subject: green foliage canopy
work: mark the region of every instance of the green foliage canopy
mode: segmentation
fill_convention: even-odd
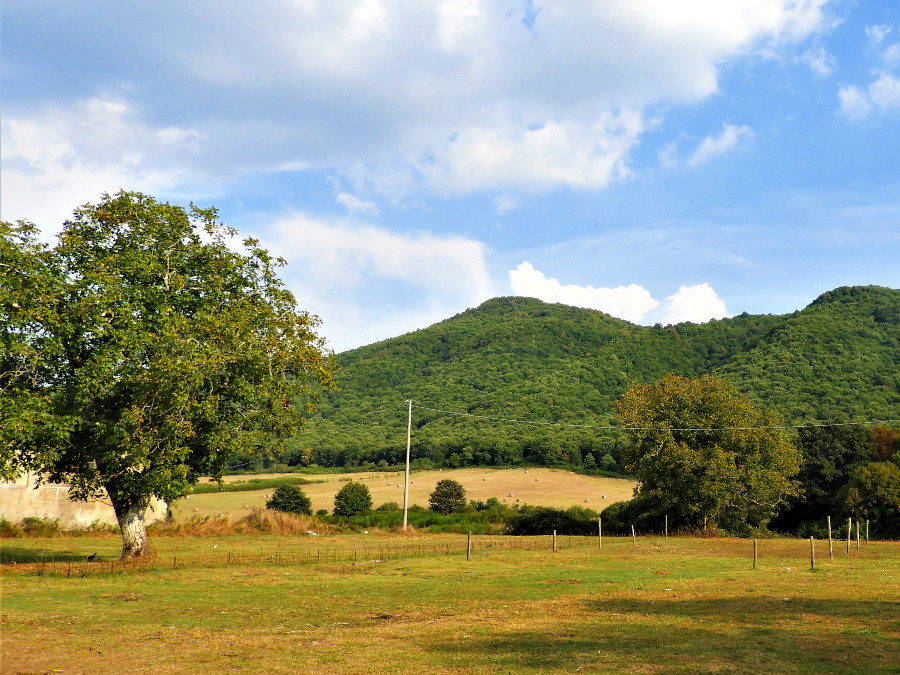
[[[66,436],[72,420],[55,414],[52,396],[61,356],[62,346],[59,336],[58,308],[64,283],[61,271],[55,263],[53,252],[35,239],[37,231],[34,225],[23,221],[15,224],[0,222],[0,472],[2,480],[13,480],[22,468],[35,465],[43,453],[50,453]]]
[[[772,412],[759,410],[725,381],[709,376],[690,379],[669,374],[654,384],[633,386],[616,405],[622,425],[628,428],[632,441],[625,453],[626,465],[639,481],[637,495],[653,497],[670,513],[670,524],[691,529],[711,524],[735,531],[765,525],[786,495],[797,494],[798,483],[793,478],[799,470],[801,455],[780,428],[781,419]]]
[[[371,510],[373,504],[370,492],[367,486],[362,483],[354,481],[348,481],[336,494],[334,500],[334,508],[333,513],[335,516],[352,517],[358,515],[364,514]]]
[[[280,511],[288,513],[308,515],[312,514],[310,498],[304,493],[302,489],[294,485],[281,485],[275,489],[272,495],[266,502],[266,508]]]
[[[429,497],[429,504],[431,509],[436,512],[446,514],[466,506],[466,490],[459,482],[451,479],[443,479],[438,481],[435,488]]]
[[[872,462],[855,469],[847,484],[841,492],[840,498],[847,513],[855,514],[857,519],[870,520],[881,536],[892,537],[900,536],[900,468],[892,462]]]

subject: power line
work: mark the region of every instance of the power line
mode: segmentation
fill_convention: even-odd
[[[854,426],[873,426],[881,424],[890,424],[900,422],[896,419],[859,422],[836,422],[815,424],[793,425],[737,427],[692,427],[680,428],[658,427],[626,427],[615,425],[601,425],[575,424],[547,421],[524,420],[511,418],[487,416],[435,408],[413,404],[417,408],[439,413],[485,420],[541,426],[553,426],[565,428],[573,428],[626,431],[739,431],[762,430],[781,430],[811,428],[820,428]]]

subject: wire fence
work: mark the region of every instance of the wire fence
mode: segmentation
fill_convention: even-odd
[[[165,556],[157,555],[143,558],[108,561],[78,561],[42,560],[20,563],[7,563],[0,566],[0,574],[17,574],[77,576],[81,577],[143,571],[241,566],[300,566],[330,563],[363,564],[406,558],[441,556],[467,555],[470,543],[466,536],[438,542],[397,542],[373,545],[320,547],[298,551],[240,552],[205,553]],[[597,537],[569,535],[556,537],[555,545],[553,535],[529,536],[502,536],[478,535],[470,540],[475,543],[471,550],[487,551],[536,550],[570,549],[597,546]]]

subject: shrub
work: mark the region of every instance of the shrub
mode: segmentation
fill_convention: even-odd
[[[601,512],[603,531],[613,535],[630,535],[632,525],[640,532],[660,531],[664,530],[665,508],[660,499],[654,496],[642,495],[629,500],[615,503],[607,507]],[[670,532],[678,529],[681,524],[670,515],[669,522]]]
[[[881,536],[890,537],[900,536],[900,468],[891,462],[872,462],[854,470],[849,481],[840,494],[847,513],[854,515],[856,519],[870,519]]]
[[[446,514],[466,506],[466,501],[465,497],[466,491],[460,483],[451,479],[443,479],[438,482],[434,490],[429,497],[430,508],[436,512]]]
[[[541,535],[552,534],[554,530],[561,535],[593,535],[597,533],[597,518],[599,514],[595,511],[576,506],[566,510],[548,507],[532,507],[524,506],[512,519],[509,535]]]
[[[298,487],[294,485],[281,485],[275,489],[271,497],[266,503],[266,508],[288,513],[308,515],[312,514],[310,498]]]
[[[402,511],[400,505],[393,501],[389,501],[382,504],[374,510],[377,513],[396,513]]]
[[[333,514],[337,516],[350,517],[366,513],[372,509],[372,501],[369,488],[360,482],[350,481],[339,490],[334,499],[334,509]]]

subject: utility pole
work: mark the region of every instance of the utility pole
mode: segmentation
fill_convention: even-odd
[[[405,475],[404,486],[403,513],[403,530],[407,531],[408,496],[409,492],[410,458],[411,434],[411,424],[412,404],[412,400],[407,400],[408,408],[407,442],[406,449]]]

